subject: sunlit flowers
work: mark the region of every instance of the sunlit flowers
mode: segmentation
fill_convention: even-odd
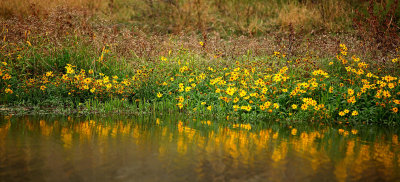
[[[183,108],[183,104],[180,102],[176,105],[180,108],[178,109],[182,109]]]
[[[240,97],[242,97],[246,96],[247,92],[246,91],[241,89],[239,92]]]
[[[50,72],[46,72],[46,76],[49,77],[53,77],[54,76],[52,71],[48,71]]]
[[[14,93],[13,92],[10,88],[6,88],[5,91],[5,93],[10,94]]]
[[[11,75],[10,75],[8,73],[4,74],[5,75],[1,78],[4,80],[8,80],[11,79]]]
[[[348,90],[348,94],[351,96],[354,94],[354,90],[349,88]]]
[[[195,65],[191,60],[180,56],[168,58],[162,57],[159,65],[151,65],[149,69],[144,66],[139,66],[126,75],[92,65],[86,70],[70,64],[59,70],[45,71],[28,78],[22,78],[17,75],[12,75],[11,62],[0,64],[0,80],[3,85],[2,94],[16,93],[12,97],[29,94],[32,89],[55,93],[64,92],[69,94],[59,94],[69,98],[77,97],[80,102],[92,99],[102,102],[112,99],[122,100],[128,103],[137,101],[149,103],[159,104],[170,103],[178,111],[194,111],[204,114],[219,114],[229,116],[233,118],[251,118],[261,116],[268,118],[280,118],[284,116],[296,116],[314,120],[339,120],[343,122],[352,121],[362,122],[366,117],[366,113],[376,114],[382,110],[392,115],[386,118],[397,118],[400,90],[397,75],[375,72],[374,68],[369,69],[367,62],[362,62],[358,56],[348,56],[347,48],[343,43],[335,60],[329,60],[324,64],[335,65],[336,68],[326,69],[326,67],[295,61],[303,68],[300,72],[292,65],[294,61],[281,60],[283,53],[279,53],[277,57],[268,57],[268,60],[254,58],[244,61],[235,61],[234,63]],[[269,58],[278,63],[271,65]],[[97,73],[94,68],[103,71]]]
[[[75,72],[75,70],[74,70],[72,65],[71,64],[67,64],[67,66],[65,67],[67,74],[74,74]]]
[[[228,87],[226,91],[227,94],[232,96],[236,91],[237,89],[234,87],[230,88],[232,87]]]
[[[184,101],[185,99],[181,96],[180,95],[177,99],[179,103],[185,102]]]
[[[252,107],[249,105],[245,106],[241,106],[241,109],[247,111],[251,111]]]

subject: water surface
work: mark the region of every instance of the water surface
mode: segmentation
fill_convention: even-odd
[[[139,117],[127,116],[56,117],[52,116],[0,116],[0,181],[171,181],[400,181],[400,148],[397,130],[367,127],[350,128],[345,126],[328,127],[321,125],[287,125],[272,123],[261,126],[251,125],[251,128],[229,124],[218,124],[214,121],[173,116],[156,117],[152,116]]]

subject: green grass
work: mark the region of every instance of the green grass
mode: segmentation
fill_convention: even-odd
[[[152,62],[137,62],[136,67],[127,66],[134,60],[119,59],[106,49],[97,56],[85,46],[80,47],[66,48],[46,54],[38,52],[36,47],[29,46],[14,55],[0,55],[3,59],[2,67],[3,73],[11,75],[11,79],[2,79],[2,103],[7,106],[18,106],[53,112],[104,113],[134,113],[138,114],[155,113],[172,113],[177,112],[196,115],[212,116],[218,118],[228,118],[253,123],[259,120],[288,123],[321,121],[326,123],[339,122],[348,122],[362,124],[371,123],[396,125],[399,116],[394,109],[398,107],[398,80],[388,81],[381,89],[375,88],[361,92],[361,87],[365,86],[364,80],[377,85],[387,75],[396,72],[374,73],[376,68],[357,68],[362,61],[356,62],[349,56],[340,55],[347,60],[344,65],[340,59],[320,59],[303,62],[302,58],[289,60],[280,53],[265,57],[259,57],[248,54],[232,59],[214,58],[210,59],[190,51],[171,50],[176,53]],[[392,96],[376,97],[377,91],[389,92]],[[318,75],[313,72],[321,69],[327,71],[329,76]],[[353,95],[347,93],[350,88],[354,90],[354,104],[349,101]],[[227,93],[230,87],[236,89],[232,95]],[[303,98],[311,98],[310,103],[305,102]],[[349,68],[355,71],[347,71],[346,66],[354,66]],[[377,76],[365,76],[370,72]],[[234,80],[230,80],[234,74],[238,77]],[[14,93],[7,93],[6,89],[11,89]],[[344,118],[340,113],[347,110]],[[24,54],[24,57],[18,58],[17,54]],[[347,48],[342,48],[342,52],[347,52]],[[387,89],[389,82],[393,86]],[[306,109],[300,109],[304,104]],[[362,74],[355,73],[362,70]],[[241,92],[246,92],[242,97]],[[281,82],[280,77],[285,78]]]

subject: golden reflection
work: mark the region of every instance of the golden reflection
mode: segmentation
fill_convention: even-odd
[[[346,181],[348,174],[347,169],[347,165],[348,165],[345,161],[341,161],[335,165],[335,168],[334,173],[338,182],[342,182]]]
[[[169,157],[178,154],[182,159],[193,159],[199,176],[203,176],[205,172],[212,170],[223,170],[217,168],[221,167],[232,170],[239,170],[245,168],[259,168],[256,170],[272,170],[267,174],[272,175],[270,179],[283,179],[277,175],[281,175],[280,171],[292,169],[287,163],[295,157],[301,157],[302,165],[310,167],[300,169],[302,173],[311,176],[320,174],[321,167],[331,165],[333,169],[333,176],[337,181],[358,180],[367,172],[370,163],[380,167],[377,169],[385,180],[391,180],[398,170],[400,162],[398,139],[398,135],[391,135],[388,142],[382,137],[376,137],[375,141],[367,142],[360,138],[358,130],[332,129],[328,128],[317,130],[305,131],[298,128],[290,128],[275,130],[271,129],[253,130],[230,126],[218,127],[204,127],[218,124],[213,122],[197,120],[199,125],[188,125],[197,122],[193,120],[189,122],[179,120],[176,125],[171,122],[163,122],[158,117],[152,125],[144,125],[131,121],[99,122],[95,120],[79,121],[74,121],[69,117],[67,122],[57,121],[53,122],[42,120],[38,122],[26,119],[24,127],[31,132],[37,132],[46,137],[59,135],[60,142],[65,149],[72,149],[79,143],[83,141],[100,142],[102,149],[99,155],[105,155],[103,151],[110,151],[112,145],[104,145],[111,140],[103,140],[109,137],[115,139],[125,137],[135,145],[144,146],[150,143],[154,145],[158,156],[158,160],[167,162]],[[3,145],[9,131],[17,122],[5,121],[0,127],[0,144]],[[182,162],[180,168],[185,168],[188,163]]]
[[[61,139],[63,143],[63,146],[66,148],[70,148],[72,145],[72,135],[70,131],[66,128],[62,128],[61,133]]]
[[[357,180],[361,180],[360,178],[367,168],[367,166],[362,164],[364,164],[367,163],[370,159],[370,147],[367,145],[361,144],[360,147],[358,156],[354,159],[353,165],[353,169],[352,173],[354,174],[354,179]]]
[[[11,125],[10,121],[9,120],[7,123],[2,126],[0,126],[0,145],[3,145],[5,141],[4,141],[8,133],[9,129]]]
[[[399,144],[398,137],[397,135],[393,135],[392,137],[392,141],[394,145],[398,145]]]

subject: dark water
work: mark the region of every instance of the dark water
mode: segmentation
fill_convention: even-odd
[[[198,119],[180,119],[174,116],[165,117],[158,119],[152,116],[138,117],[111,116],[107,117],[51,117],[47,116],[37,117],[28,116],[22,117],[0,116],[0,181],[170,181],[400,181],[400,146],[397,132],[393,129],[383,129],[363,127],[358,128],[313,126],[291,126],[276,124],[270,124],[263,127],[252,125],[252,129],[234,128],[232,124],[218,125],[217,122]]]

